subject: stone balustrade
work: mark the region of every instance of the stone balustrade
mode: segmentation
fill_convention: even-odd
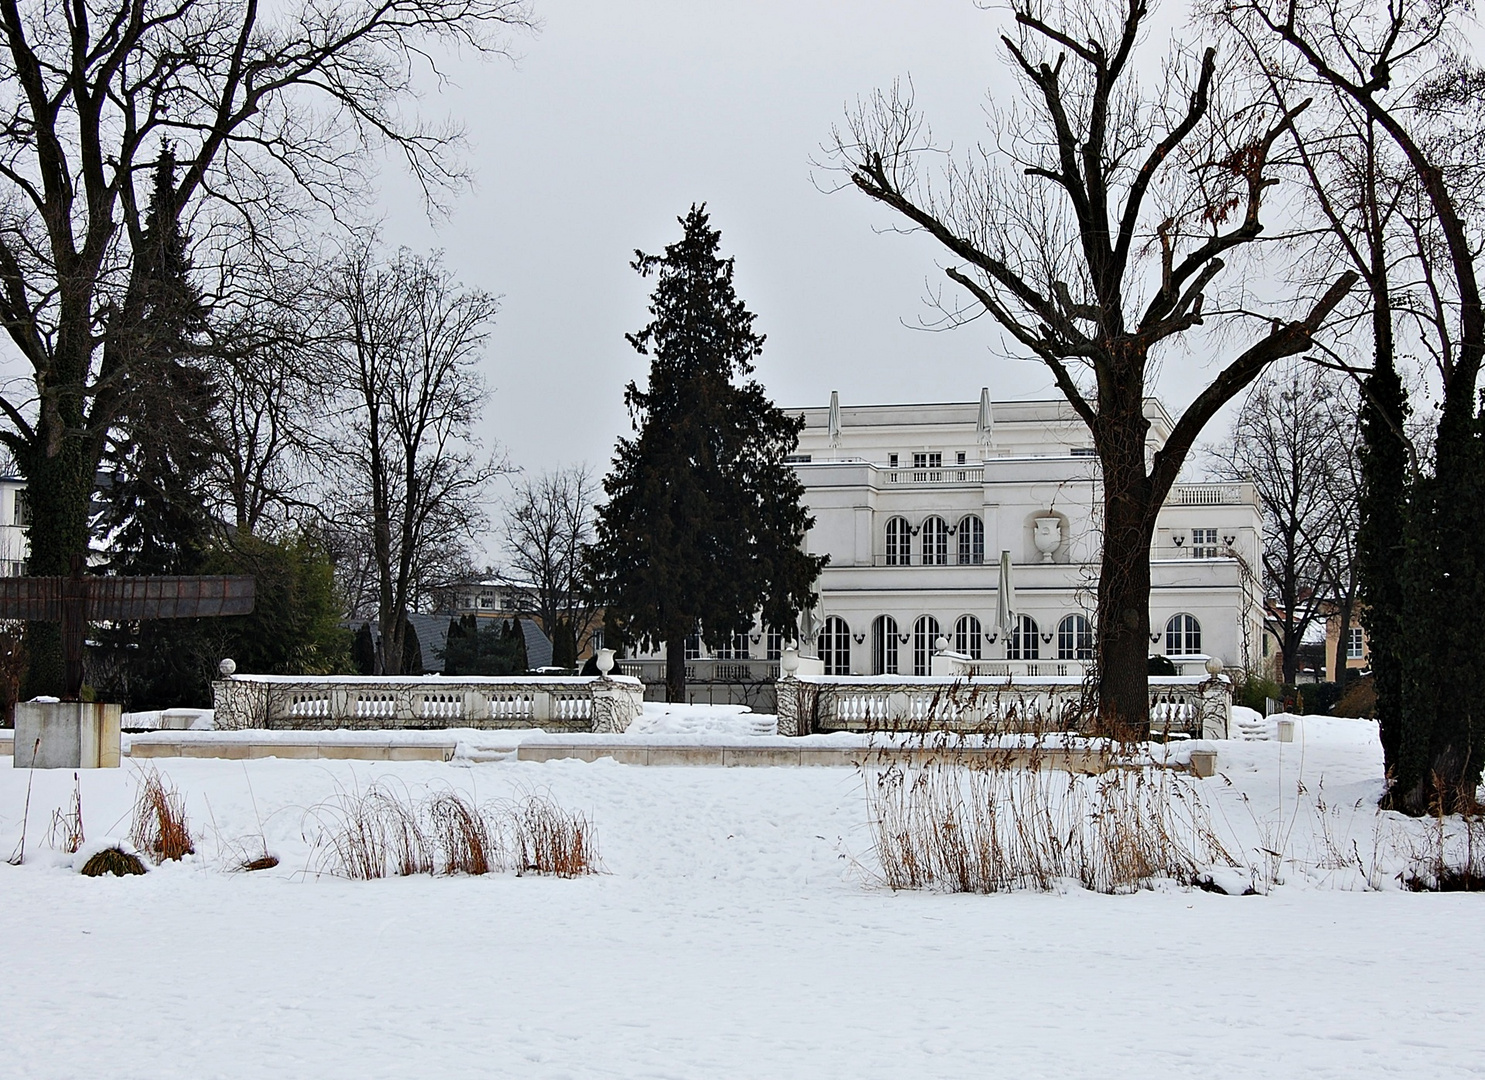
[[[877,676],[871,677],[802,675],[780,679],[776,687],[779,734],[792,735],[837,731],[923,731],[942,730],[984,733],[1072,731],[1088,713],[1089,685],[1084,681],[1064,678],[1023,676],[1010,678]],[[1232,684],[1225,675],[1150,677],[1150,730],[1158,737],[1226,739],[1230,721]]]
[[[216,728],[230,730],[255,729],[542,728],[559,731],[623,732],[642,711],[643,683],[630,677],[506,677],[274,676],[233,674],[212,683]]]

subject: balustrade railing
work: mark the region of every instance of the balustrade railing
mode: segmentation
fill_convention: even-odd
[[[336,728],[546,727],[572,731],[623,731],[642,711],[643,685],[635,678],[559,677],[314,677],[232,675],[212,684],[217,727],[227,729],[256,728]]]

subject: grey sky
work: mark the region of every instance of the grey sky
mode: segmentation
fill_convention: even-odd
[[[892,218],[856,192],[821,193],[809,165],[850,101],[908,74],[938,136],[962,147],[984,135],[983,102],[993,80],[1007,87],[997,36],[1005,16],[962,0],[896,0],[717,3],[674,0],[537,0],[543,31],[518,41],[519,62],[456,66],[454,86],[423,102],[430,112],[445,111],[467,124],[477,189],[458,198],[448,219],[430,226],[404,177],[384,176],[384,234],[390,242],[441,248],[464,281],[503,295],[503,309],[489,345],[490,404],[487,428],[528,471],[583,459],[605,471],[616,435],[629,430],[621,389],[647,369],[622,336],[644,324],[648,284],[628,268],[634,247],[656,252],[680,235],[676,220],[693,200],[707,202],[727,253],[737,259],[737,287],[769,338],[757,373],[779,405],[821,405],[836,388],[846,403],[975,399],[984,384],[999,398],[1056,395],[1049,378],[1033,363],[1000,359],[988,324],[931,334],[904,326],[928,315],[925,283],[943,281],[934,245],[924,238],[880,233]],[[1172,371],[1160,388],[1174,406],[1183,403],[1197,379]]]

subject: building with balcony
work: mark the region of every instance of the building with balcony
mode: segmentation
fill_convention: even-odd
[[[815,520],[806,540],[809,551],[831,557],[818,585],[821,602],[809,621],[818,631],[812,647],[828,674],[929,674],[936,640],[945,637],[952,651],[983,660],[1086,662],[1092,658],[1101,504],[1099,469],[1087,428],[1064,400],[991,402],[986,392],[979,402],[805,408],[805,426],[792,461],[805,488],[805,500]],[[1177,484],[1159,515],[1151,556],[1151,654],[1169,656],[1180,666],[1215,654],[1230,666],[1249,668],[1260,660],[1262,630],[1261,555],[1263,539],[1261,512],[1251,485],[1240,483]],[[726,665],[730,683],[747,667],[775,662],[779,645],[759,628],[728,643],[691,642],[697,700],[730,700],[706,679],[712,667]],[[997,626],[999,561],[1009,551],[1014,619],[1009,636]],[[1146,401],[1150,455],[1167,439],[1174,421],[1158,401]],[[632,666],[647,681],[663,677],[663,659],[655,673]]]

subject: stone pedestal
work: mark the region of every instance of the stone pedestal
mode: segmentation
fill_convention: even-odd
[[[15,768],[118,768],[121,756],[120,727],[121,707],[116,704],[84,702],[23,702],[16,705],[13,762]]]

